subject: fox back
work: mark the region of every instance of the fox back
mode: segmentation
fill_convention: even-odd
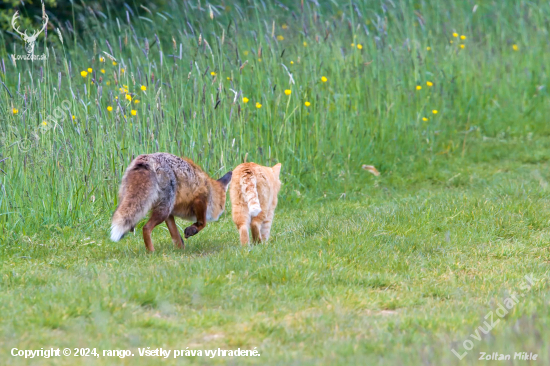
[[[282,164],[278,164],[273,167],[267,167],[252,163],[244,163],[234,168],[230,192],[233,220],[239,231],[241,243],[244,245],[248,244],[249,240],[248,230],[251,229],[254,242],[260,242],[268,239],[269,237],[275,209],[277,205],[277,196],[281,186],[279,177]]]

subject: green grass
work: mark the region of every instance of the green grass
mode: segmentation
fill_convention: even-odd
[[[283,206],[277,213],[271,241],[250,250],[240,248],[237,231],[226,213],[220,222],[208,226],[200,235],[189,240],[184,251],[175,249],[164,226],[154,231],[157,253],[146,254],[140,235],[131,235],[118,244],[109,242],[104,229],[88,234],[67,230],[52,231],[50,238],[33,237],[4,249],[2,265],[0,344],[8,364],[24,364],[23,360],[5,356],[11,348],[70,347],[95,347],[99,349],[129,349],[137,355],[137,347],[176,349],[259,349],[260,359],[185,359],[188,363],[323,364],[474,364],[480,351],[507,353],[524,351],[538,353],[541,364],[548,362],[548,247],[548,165],[503,161],[498,165],[480,163],[439,172],[440,184],[411,184],[408,188],[393,189],[384,177],[367,185],[352,199],[332,200]],[[525,274],[533,276],[537,282],[487,337],[475,342],[471,354],[460,363],[450,350],[464,351],[462,344],[485,321],[484,316],[512,293],[520,293]],[[156,358],[126,358],[122,360],[101,357],[92,364],[157,364]],[[72,364],[73,358],[55,359],[54,364]]]
[[[105,3],[67,27],[50,14],[51,25],[59,27],[64,43],[51,28],[47,36],[47,62],[9,61],[8,53],[24,54],[23,43],[3,32],[0,51],[0,162],[0,226],[0,359],[4,365],[35,364],[9,355],[11,348],[83,347],[136,350],[141,347],[176,349],[258,348],[261,358],[169,360],[165,363],[280,364],[478,364],[479,352],[538,352],[540,364],[548,363],[548,190],[550,150],[547,22],[550,5],[542,1],[493,2],[396,0],[355,2],[295,2],[281,6],[271,2],[234,2],[209,8],[207,3],[170,1],[170,11],[150,4],[127,16]],[[270,243],[242,250],[229,214],[188,241],[185,251],[174,249],[165,227],[154,230],[155,254],[146,254],[139,231],[117,244],[107,241],[107,233],[122,172],[136,154],[164,151],[191,158],[216,177],[247,159],[263,164],[283,163],[283,185]],[[519,292],[526,274],[538,280],[501,322],[459,362],[450,349],[463,353],[463,344],[510,293]],[[158,364],[157,358],[40,359],[37,364]],[[361,164],[373,164],[383,173],[378,178],[361,169]],[[69,110],[65,118],[53,112],[62,105]],[[83,78],[79,73],[90,68],[94,71]],[[283,63],[296,82],[291,84]],[[36,52],[45,50],[41,39]],[[104,52],[116,58],[115,66]]]
[[[546,32],[550,7],[545,1],[480,4],[473,13],[473,2],[422,2],[401,0],[390,2],[323,2],[323,6],[290,4],[288,10],[274,4],[253,6],[238,2],[214,7],[212,20],[206,4],[170,1],[170,9],[134,9],[134,14],[118,17],[107,3],[69,27],[50,14],[51,26],[59,29],[63,42],[55,31],[49,30],[45,52],[43,39],[36,47],[36,54],[47,53],[47,62],[10,61],[9,54],[24,54],[22,40],[5,38],[0,50],[5,67],[0,72],[0,120],[0,146],[2,165],[0,200],[0,242],[9,243],[46,226],[84,226],[83,230],[96,229],[116,207],[116,191],[124,168],[139,153],[166,151],[191,158],[217,177],[247,158],[262,164],[282,163],[287,189],[281,197],[289,202],[294,191],[313,196],[328,190],[351,191],[362,185],[365,179],[356,179],[354,174],[362,164],[373,164],[384,173],[402,170],[409,165],[465,156],[480,138],[523,137],[550,133],[547,122],[549,79],[543,65],[550,64]],[[79,74],[90,67],[94,70],[84,78]],[[295,84],[291,84],[286,68],[292,73]],[[116,67],[105,52],[117,59]],[[452,36],[455,31],[467,39]]]

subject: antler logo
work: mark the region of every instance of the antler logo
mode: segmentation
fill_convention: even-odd
[[[20,12],[16,11],[12,18],[11,24],[13,28],[23,39],[25,43],[25,47],[27,52],[27,56],[23,58],[33,60],[35,59],[34,53],[34,49],[35,43],[38,37],[45,29],[47,25],[49,19],[45,11],[44,4],[42,8],[43,10],[43,27],[38,31],[33,31],[33,33],[29,35],[26,30],[23,32],[20,31],[18,26],[16,26],[16,22],[19,17],[19,13]],[[41,59],[45,59],[45,55],[42,55]]]

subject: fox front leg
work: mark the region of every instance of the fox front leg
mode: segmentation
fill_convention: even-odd
[[[200,231],[206,226],[206,213],[207,209],[206,204],[206,200],[196,199],[193,204],[194,211],[196,216],[197,222],[188,227],[184,231],[185,239],[195,235]]]
[[[172,240],[176,247],[180,249],[184,249],[185,245],[183,239],[180,234],[176,225],[174,216],[170,215],[165,221],[169,230]]]

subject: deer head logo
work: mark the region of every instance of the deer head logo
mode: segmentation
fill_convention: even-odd
[[[43,27],[39,31],[35,31],[30,35],[28,35],[26,30],[22,33],[16,25],[16,20],[20,17],[17,10],[12,18],[11,24],[13,28],[23,39],[25,43],[25,47],[28,55],[32,56],[34,53],[34,49],[35,43],[39,35],[43,32],[47,25],[49,19],[45,12],[44,6],[43,9]]]

